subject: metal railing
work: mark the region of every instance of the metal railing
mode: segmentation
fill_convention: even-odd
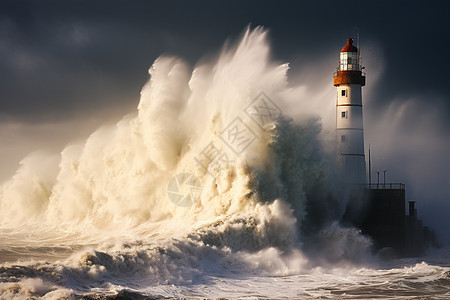
[[[336,71],[336,72],[333,73],[333,77],[336,77],[339,73],[340,72],[345,72],[347,71],[343,71],[339,69],[339,66]],[[358,71],[361,71],[361,75],[364,77],[366,77],[366,72],[361,70]],[[348,71],[352,71],[354,70],[350,70]]]
[[[365,185],[367,189],[390,189],[388,190],[396,189],[405,190],[405,184],[401,183],[374,183],[370,184],[367,184]]]

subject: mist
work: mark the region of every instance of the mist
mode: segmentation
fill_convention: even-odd
[[[443,242],[448,243],[450,239],[450,222],[446,216],[450,210],[450,188],[448,184],[450,180],[448,169],[450,165],[450,137],[442,107],[424,105],[424,99],[410,99],[399,101],[393,101],[388,107],[376,109],[372,112],[366,113],[366,124],[373,124],[372,128],[366,125],[366,142],[371,144],[372,164],[372,182],[376,184],[377,178],[376,171],[380,172],[380,183],[384,180],[382,171],[387,169],[386,182],[402,182],[406,184],[406,195],[407,201],[415,201],[418,209],[418,217],[424,220],[424,224],[437,231]],[[367,104],[366,111],[371,107]]]

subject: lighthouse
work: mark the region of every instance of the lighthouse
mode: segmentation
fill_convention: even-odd
[[[365,77],[362,71],[359,49],[353,45],[353,40],[349,37],[346,44],[340,52],[339,65],[336,72],[333,77],[334,85],[337,89],[336,108],[336,132],[337,158],[340,175],[343,183],[353,185],[366,183],[366,167],[364,151],[363,112],[362,97],[362,88],[365,84]]]

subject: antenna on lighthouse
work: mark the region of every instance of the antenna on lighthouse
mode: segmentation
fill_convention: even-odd
[[[359,25],[356,26],[357,34],[357,46],[359,52]]]
[[[361,65],[360,50],[359,39],[359,25],[356,25],[357,35],[357,56],[358,70],[361,70],[362,66]]]

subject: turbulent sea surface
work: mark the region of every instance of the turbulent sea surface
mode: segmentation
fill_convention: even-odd
[[[143,87],[137,112],[126,116],[115,125],[99,128],[84,143],[67,146],[60,154],[32,153],[23,160],[15,175],[0,187],[0,299],[44,298],[48,299],[167,298],[298,298],[361,299],[450,298],[450,249],[431,250],[424,258],[382,260],[371,251],[371,241],[357,230],[339,223],[348,199],[338,183],[333,181],[333,161],[318,118],[306,113],[290,115],[308,102],[287,86],[288,65],[272,62],[265,32],[259,28],[244,33],[240,42],[233,46],[226,46],[218,57],[191,67],[178,58],[162,56],[151,66],[149,82]]]

